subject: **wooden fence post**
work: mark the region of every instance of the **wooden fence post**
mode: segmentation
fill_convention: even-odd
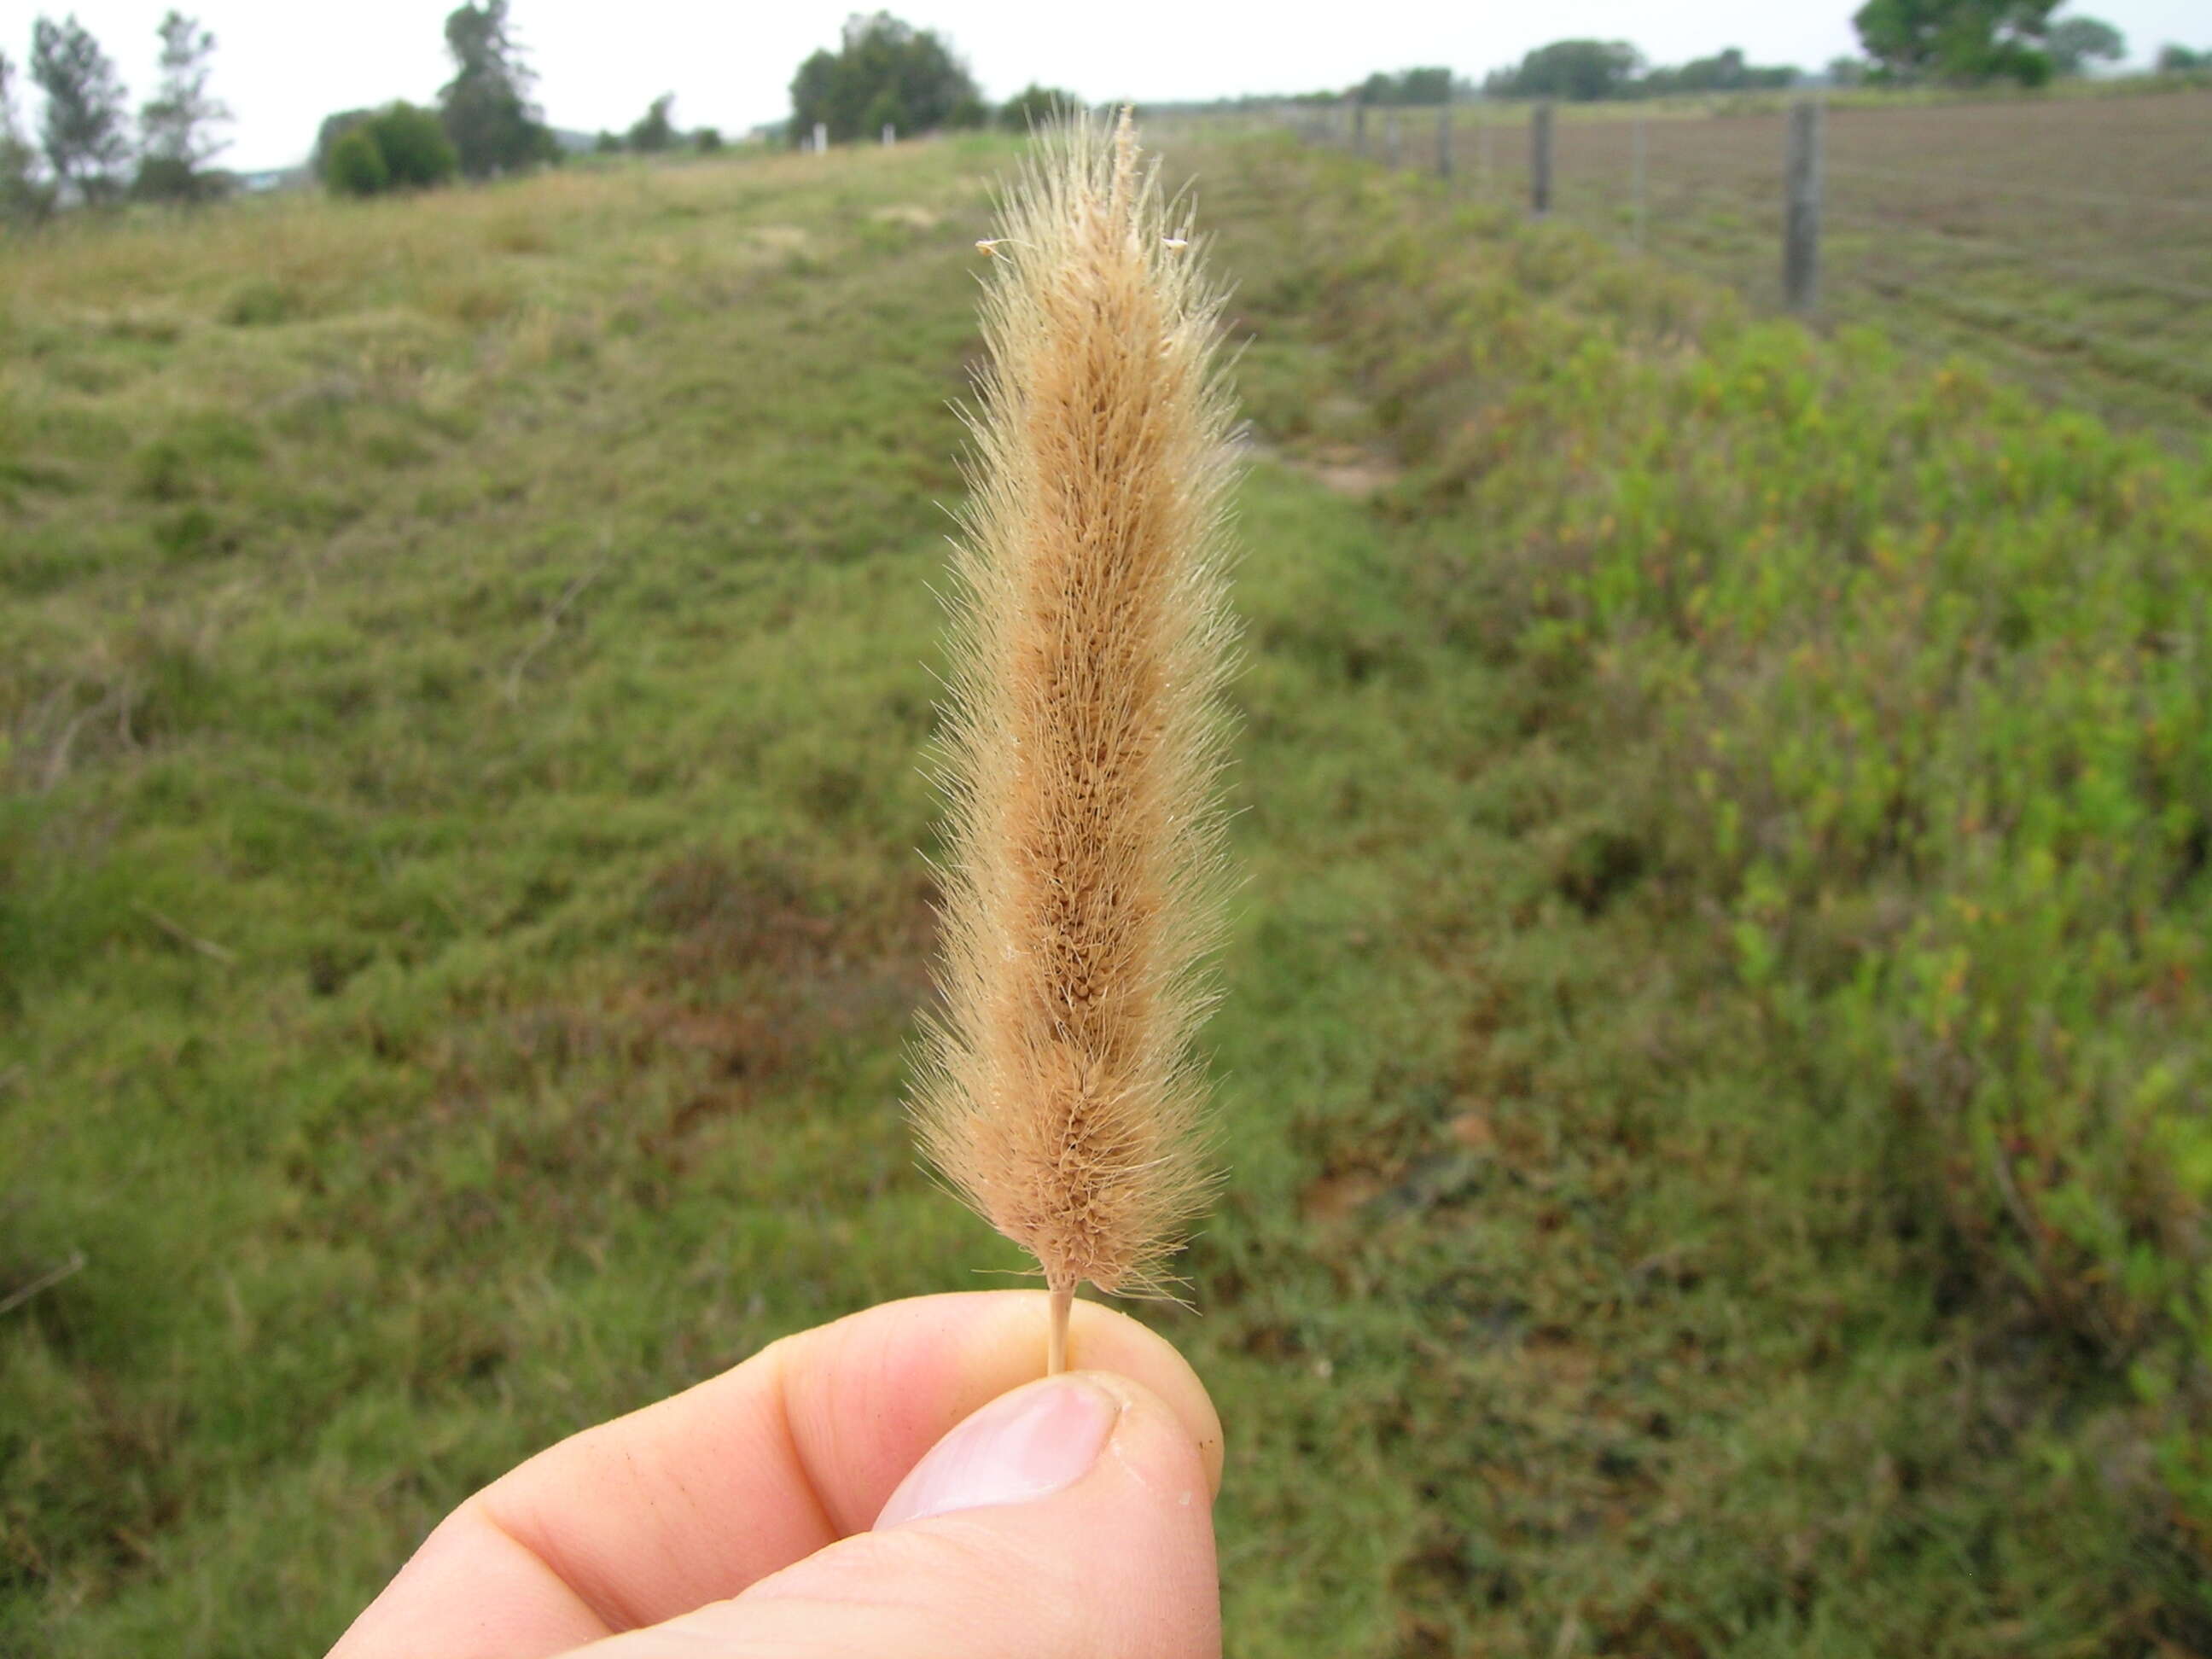
[[[1401,163],[1401,137],[1400,116],[1395,110],[1386,113],[1384,119],[1385,146],[1388,166],[1395,170]]]
[[[1451,178],[1454,165],[1452,106],[1448,94],[1446,100],[1438,108],[1437,130],[1437,168],[1439,179]]]
[[[1366,153],[1366,107],[1364,100],[1354,93],[1352,108],[1352,147],[1355,154],[1364,157]]]
[[[896,141],[896,124],[887,123],[883,125],[881,131],[881,142],[885,146],[892,146]]]
[[[1632,161],[1633,240],[1639,251],[1645,246],[1646,218],[1647,135],[1645,116],[1639,111],[1633,118]]]
[[[1788,111],[1783,282],[1784,305],[1792,313],[1809,314],[1817,301],[1821,200],[1822,106],[1817,100],[1806,99],[1792,104]]]
[[[1531,193],[1530,198],[1532,215],[1540,217],[1548,215],[1551,205],[1553,142],[1553,105],[1548,100],[1537,103],[1531,111]]]
[[[1479,178],[1480,190],[1486,195],[1492,185],[1492,124],[1488,121],[1486,104],[1478,102],[1475,117],[1477,126]]]
[[[820,154],[826,153],[828,147],[827,128],[826,124],[818,121],[813,125],[813,148],[816,153]]]

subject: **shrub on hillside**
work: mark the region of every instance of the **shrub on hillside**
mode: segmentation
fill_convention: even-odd
[[[985,124],[989,117],[970,76],[945,41],[933,31],[916,28],[884,12],[849,16],[837,52],[818,51],[801,64],[791,84],[790,136],[805,143],[821,124],[833,142],[873,141],[886,124],[902,135]]]
[[[629,129],[624,142],[629,149],[641,154],[658,154],[672,149],[678,141],[678,132],[672,118],[674,94],[664,94],[652,100],[646,113]]]
[[[334,136],[325,149],[320,170],[325,185],[339,195],[367,196],[392,190],[426,188],[447,182],[459,174],[459,156],[434,113],[402,101],[352,124]]]
[[[390,185],[390,173],[373,136],[362,128],[345,133],[331,146],[324,165],[324,180],[331,191],[340,195],[364,197],[380,193]]]
[[[1394,196],[1419,187],[1346,172],[1337,204],[1316,191],[1306,222],[1357,228],[1364,250],[1331,308],[1415,475],[1401,495],[1478,514],[1492,534],[1465,579],[1465,629],[1550,688],[1538,725],[1596,714],[1623,781],[1619,811],[1682,923],[1682,974],[1708,973],[1753,1007],[1736,1062],[1788,1079],[1774,1104],[1869,1230],[1915,1241],[1938,1279],[1999,1320],[2057,1333],[2099,1388],[2125,1376],[2179,1510],[2212,1532],[2212,1062],[2202,1034],[2212,1015],[2212,472],[2073,412],[2045,410],[1960,366],[1915,373],[1869,332],[1820,342],[1792,324],[1745,323],[1705,289],[1607,260],[1583,238],[1540,232],[1468,258],[1460,241],[1391,229]],[[1310,281],[1288,247],[1270,283]]]
[[[142,158],[130,192],[135,200],[179,204],[198,204],[219,199],[231,193],[237,183],[232,174],[218,170],[198,168],[181,158],[149,155]]]
[[[1054,119],[1079,113],[1084,106],[1076,95],[1060,88],[1032,83],[1007,100],[998,113],[1000,125],[1013,131],[1024,133]]]
[[[429,111],[403,102],[392,106],[368,125],[381,154],[394,188],[423,188],[447,182],[458,175],[460,158],[436,115]]]

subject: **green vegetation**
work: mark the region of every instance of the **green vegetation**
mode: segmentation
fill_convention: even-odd
[[[489,178],[560,161],[559,143],[528,95],[535,77],[527,66],[508,25],[507,0],[483,0],[483,3],[464,3],[447,15],[444,27],[446,42],[456,70],[455,77],[439,91],[439,118],[456,152],[460,172],[472,179]]]
[[[29,74],[44,98],[36,151],[22,137],[14,102],[13,65],[0,52],[0,225],[36,222],[59,204],[104,204],[129,194],[139,200],[192,204],[225,194],[231,179],[206,166],[226,145],[215,131],[232,119],[228,109],[208,92],[214,36],[190,16],[170,9],[160,22],[159,82],[138,112],[139,143],[131,143],[126,91],[114,62],[73,14],[59,23],[42,15],[33,24]]]
[[[323,165],[323,180],[336,195],[364,198],[381,193],[391,187],[391,173],[373,134],[364,127],[347,131],[333,143]]]
[[[1084,109],[1080,100],[1071,92],[1032,82],[1006,101],[997,113],[998,125],[1014,133],[1024,133],[1053,119],[1072,116]]]
[[[186,203],[205,200],[222,194],[228,185],[224,176],[210,171],[207,164],[227,146],[214,131],[233,119],[228,108],[209,92],[215,37],[195,20],[172,9],[165,15],[158,32],[162,44],[159,59],[161,79],[155,96],[141,107],[141,148],[133,194],[141,199]]]
[[[1434,106],[1450,101],[1454,81],[1449,69],[1439,65],[1409,69],[1393,74],[1379,70],[1373,73],[1349,94],[1359,103],[1376,106]]]
[[[1349,368],[1412,471],[1383,500],[1419,550],[1396,561],[1416,596],[1368,652],[1420,683],[1449,674],[1425,753],[1377,763],[1443,807],[1410,845],[1435,873],[1373,935],[1469,981],[1454,1028],[1377,1099],[1318,1129],[1323,1212],[1354,1206],[1360,1243],[1337,1278],[1441,1323],[1405,1384],[1404,1445],[1442,1468],[1485,1470],[1480,1492],[1437,1480],[1415,1619],[1434,1649],[1838,1652],[2130,1651],[2157,1635],[2202,1647],[2207,1533],[2202,1004],[2206,688],[2187,642],[2201,634],[2207,473],[2000,390],[1964,365],[1923,376],[1863,331],[1826,348],[1568,234],[1512,234],[1479,210],[1449,214],[1429,185],[1348,170],[1304,182],[1297,232],[1231,255],[1259,337],[1249,361],[1262,421],[1328,453]],[[1297,1336],[1341,1379],[1372,1376],[1388,1339],[1355,1368],[1309,1323]],[[1214,210],[1240,228],[1274,222],[1217,185]],[[1283,338],[1304,316],[1328,355]]]
[[[324,130],[330,141],[320,165],[322,180],[336,195],[362,197],[388,191],[427,189],[453,180],[461,170],[459,153],[434,113],[402,101],[335,129],[327,122]]]
[[[73,14],[59,25],[42,15],[33,26],[30,62],[30,76],[46,97],[39,130],[45,160],[62,189],[89,202],[112,198],[121,188],[121,169],[129,152],[125,89],[113,62]]]
[[[2080,15],[2053,20],[2064,0],[1866,0],[1852,17],[1875,82],[1905,84],[1931,82],[1965,87],[2007,81],[2028,88],[2041,87],[2053,77],[2086,76],[2090,61],[2118,62],[2126,55],[2121,33],[2103,20]]]
[[[1235,1654],[2148,1655],[2209,1648],[2204,1089],[2212,467],[2039,409],[1963,363],[1923,373],[1866,331],[1821,343],[1698,283],[1344,158],[1256,143],[1193,156],[1236,300],[1255,459],[1243,495],[1243,901],[1215,1040],[1232,1183],[1188,1264],[1201,1317],[1159,1311],[1216,1392],[1233,1442],[1220,1528]],[[716,1370],[787,1329],[1017,1261],[917,1173],[895,1105],[927,952],[934,603],[988,179],[1012,143],[954,144],[543,175],[494,189],[364,204],[245,202],[179,225],[91,227],[7,251],[0,343],[0,1302],[82,1250],[88,1266],[0,1316],[0,1650],[270,1655],[317,1651],[454,1499],[538,1443]]]
[[[2111,24],[2094,17],[2078,15],[2060,19],[2051,27],[2046,43],[2055,74],[2064,76],[2082,76],[2090,74],[2093,63],[2116,64],[2126,58],[2126,45],[2124,34]]]
[[[1742,50],[1735,46],[1678,66],[1646,67],[1642,53],[1628,42],[1579,39],[1557,41],[1527,52],[1518,65],[1492,71],[1483,82],[1483,95],[1489,99],[1553,99],[1577,102],[1771,92],[1793,86],[1801,72],[1790,66],[1762,67],[1748,64]],[[1419,95],[1365,100],[1432,105],[1444,100],[1443,88],[1449,87],[1446,71],[1409,71],[1404,78],[1410,94],[1417,89],[1410,84],[1418,76],[1445,76],[1441,85],[1433,81],[1418,88]]]
[[[626,148],[635,153],[649,155],[665,151],[675,147],[678,133],[672,118],[674,100],[673,94],[663,94],[651,101],[646,112],[629,131],[624,143]]]
[[[0,52],[0,227],[19,227],[45,219],[53,206],[53,191],[40,178],[38,169],[39,152],[25,135],[16,100],[17,69],[4,52]]]
[[[336,195],[357,197],[434,187],[461,176],[483,179],[522,172],[561,160],[557,141],[527,95],[534,79],[511,34],[505,0],[457,7],[445,20],[445,38],[457,74],[441,91],[435,112],[398,100],[379,111],[351,110],[330,115],[320,125],[311,161],[313,173]]]
[[[933,30],[918,29],[884,11],[854,15],[846,21],[837,51],[818,50],[800,64],[791,84],[790,137],[796,143],[809,142],[818,124],[836,143],[875,140],[886,125],[908,136],[949,128],[975,128],[985,125],[989,115],[969,73],[945,41]]]

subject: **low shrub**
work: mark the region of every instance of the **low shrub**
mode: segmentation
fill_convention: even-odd
[[[428,188],[450,181],[459,171],[459,155],[434,112],[399,101],[349,126],[333,138],[324,155],[322,174],[325,185],[337,194],[365,197],[398,190]]]
[[[2139,1423],[2199,1541],[2212,1538],[2212,1120],[2204,1033],[2212,1005],[2212,466],[2036,404],[1963,365],[1909,367],[1870,331],[1822,341],[1793,324],[1749,319],[1733,300],[1556,227],[1508,232],[1485,210],[1449,209],[1421,183],[1316,157],[1305,246],[1361,248],[1328,256],[1318,305],[1413,471],[1395,496],[1396,510],[1484,526],[1456,584],[1467,633],[1504,658],[1542,665],[1551,702],[1526,720],[1596,720],[1630,799],[1620,803],[1686,940],[1699,938],[1760,1012],[1743,1052],[1802,1091],[1774,1111],[1863,1126],[1855,1182],[1866,1224],[1926,1241],[1933,1281],[1975,1284],[1990,1319],[2032,1322],[2135,1390]],[[1619,860],[1606,852],[1562,877],[1584,902]],[[1298,248],[1281,246],[1270,283],[1310,289]]]

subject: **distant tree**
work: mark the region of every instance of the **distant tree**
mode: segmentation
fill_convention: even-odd
[[[593,152],[600,155],[620,153],[623,148],[623,140],[611,131],[603,130],[598,134],[593,145]]]
[[[713,126],[704,126],[695,131],[692,136],[693,147],[702,155],[720,152],[724,147],[724,138],[720,130]]]
[[[1873,79],[1898,82],[1938,82],[1968,85],[2008,78],[2028,87],[2045,83],[2051,72],[2051,58],[2039,46],[2050,30],[2050,15],[2061,0],[1867,0],[1852,19],[1865,52],[1876,66]]]
[[[390,173],[372,132],[364,125],[343,131],[327,149],[319,172],[327,187],[336,194],[364,198],[380,193],[390,188]]]
[[[826,122],[830,106],[837,98],[841,76],[838,54],[820,48],[802,62],[790,86],[793,110],[788,125],[789,136],[797,144],[809,142],[816,120]]]
[[[404,102],[397,102],[357,120],[356,111],[325,120],[323,133],[328,140],[318,170],[325,185],[338,194],[368,195],[388,190],[427,188],[449,181],[459,173],[459,154],[434,112]]]
[[[216,192],[217,184],[204,166],[228,144],[212,129],[233,119],[228,106],[208,94],[215,37],[195,20],[172,9],[159,26],[161,82],[156,95],[140,110],[141,158],[134,193],[151,199],[197,200]]]
[[[1841,88],[1855,87],[1863,84],[1867,76],[1868,66],[1864,60],[1849,56],[1838,56],[1830,60],[1824,71],[1826,79],[1832,86]]]
[[[444,26],[447,46],[456,64],[456,76],[440,91],[440,117],[468,177],[485,178],[560,160],[559,143],[527,95],[533,79],[509,28],[507,0],[483,0],[483,3],[465,3],[448,15]]]
[[[384,109],[363,129],[372,135],[388,171],[391,185],[395,189],[427,188],[449,182],[461,171],[458,151],[434,112],[401,100]]]
[[[1452,85],[1451,71],[1448,68],[1425,67],[1405,70],[1395,74],[1379,71],[1371,74],[1352,94],[1358,101],[1372,106],[1435,106],[1449,101]]]
[[[33,27],[31,75],[46,97],[40,136],[46,159],[61,186],[90,201],[114,195],[117,171],[127,155],[125,90],[113,64],[72,13],[61,25],[40,17]]]
[[[319,125],[310,159],[310,170],[318,179],[325,177],[329,156],[335,144],[349,132],[367,124],[374,118],[376,111],[367,108],[357,108],[327,115]]]
[[[38,150],[24,136],[15,98],[16,67],[4,52],[0,52],[0,224],[20,225],[44,219],[52,208],[52,194],[38,177]]]
[[[1054,119],[1076,114],[1085,107],[1077,95],[1059,88],[1048,88],[1034,82],[1010,98],[998,111],[998,124],[1006,129],[1019,132],[1037,128]]]
[[[2189,74],[2212,68],[2212,48],[2197,52],[2175,43],[2169,43],[2161,47],[2155,61],[2155,66],[2159,72],[2166,74]]]
[[[628,149],[641,153],[659,153],[669,149],[676,142],[677,131],[671,117],[674,98],[673,93],[666,93],[653,100],[646,113],[629,130],[625,141]]]
[[[2093,62],[2118,63],[2127,55],[2124,37],[2117,27],[2100,19],[2087,16],[2070,16],[2054,22],[2048,33],[2048,50],[2054,72],[2060,76],[2076,77],[2088,74]]]
[[[1400,76],[1400,89],[1402,102],[1407,105],[1430,106],[1450,101],[1453,86],[1453,74],[1448,67],[1431,66],[1404,70]]]
[[[789,128],[794,141],[806,138],[819,122],[836,143],[874,137],[886,122],[902,133],[918,133],[944,127],[984,125],[990,117],[968,71],[934,31],[919,30],[884,12],[848,18],[838,52],[818,51],[802,63],[791,84],[793,111]]]
[[[1638,84],[1637,89],[1650,96],[1782,89],[1795,83],[1799,72],[1791,66],[1756,66],[1748,64],[1741,49],[1730,47],[1711,57],[1693,60],[1679,67],[1652,69]]]
[[[1577,101],[1592,101],[1622,97],[1630,91],[1643,62],[1639,53],[1626,42],[1569,39],[1528,52],[1516,69],[1496,71],[1485,82],[1486,95],[1496,97],[1548,98]]]

